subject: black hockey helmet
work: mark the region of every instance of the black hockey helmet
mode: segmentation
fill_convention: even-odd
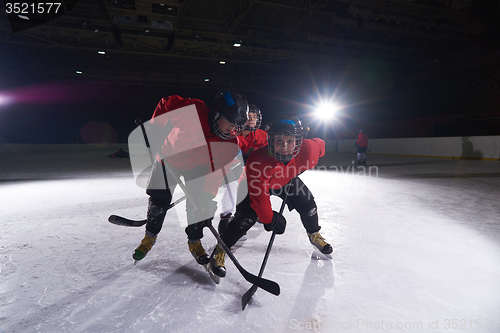
[[[248,103],[246,97],[233,91],[221,90],[216,94],[214,107],[211,111],[211,125],[216,135],[226,140],[232,139],[241,133],[248,118]],[[232,124],[233,124],[234,128],[231,132],[225,133],[219,129],[218,123],[223,117]]]
[[[275,118],[268,127],[268,149],[272,156],[283,163],[287,163],[299,153],[305,133],[300,120],[296,117],[283,115]],[[282,145],[293,145],[292,149],[285,152],[281,150]],[[293,142],[289,141],[293,139]]]
[[[249,104],[249,116],[248,120],[245,125],[243,129],[245,130],[252,131],[256,131],[256,129],[260,128],[262,120],[262,115],[260,109],[254,104]],[[249,126],[250,118],[250,114],[255,114],[257,118],[256,124],[253,127]]]

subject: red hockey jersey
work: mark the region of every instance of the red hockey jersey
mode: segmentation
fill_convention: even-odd
[[[209,124],[209,109],[204,102],[198,99],[184,98],[177,95],[173,95],[166,98],[162,98],[155,110],[151,123],[165,130],[170,129],[168,136],[162,139],[160,152],[157,159],[166,159],[173,168],[179,170],[190,170],[201,166],[207,167],[207,172],[212,173],[216,170],[229,164],[238,153],[237,139],[225,140],[212,133]],[[215,195],[222,179],[218,176],[214,184],[214,177],[208,175],[205,190]]]
[[[256,128],[256,131],[250,132],[246,138],[241,133],[237,138],[239,147],[243,154],[246,154],[251,148],[256,149],[267,145],[267,132]]]
[[[257,214],[260,221],[267,224],[271,223],[273,216],[269,192],[270,188],[276,190],[281,188],[287,184],[292,178],[304,171],[313,168],[317,165],[319,158],[325,155],[325,142],[318,138],[304,139],[299,154],[296,156],[285,165],[270,155],[267,146],[261,148],[254,151],[247,161],[246,170],[250,200],[250,204]]]
[[[367,135],[363,132],[362,132],[358,134],[358,139],[356,143],[357,143],[359,147],[367,147],[368,145],[368,139]]]

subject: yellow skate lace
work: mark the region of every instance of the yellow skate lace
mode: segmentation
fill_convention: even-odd
[[[155,237],[151,237],[145,236],[141,242],[141,243],[137,249],[145,253],[149,252],[154,244],[155,244],[156,239],[156,235]]]
[[[318,244],[319,246],[323,247],[328,244],[327,243],[323,237],[322,238],[321,234],[318,233],[314,235],[310,235],[312,236],[312,243]]]
[[[225,267],[225,253],[221,248],[217,247],[217,251],[214,256],[215,260],[217,264],[217,266],[221,267]]]
[[[201,244],[201,241],[200,241],[192,243],[190,241],[189,244],[189,249],[192,254],[199,258],[200,257],[204,255],[206,255],[206,253],[204,249]]]

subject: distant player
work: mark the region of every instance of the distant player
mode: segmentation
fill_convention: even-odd
[[[356,143],[355,142],[355,146],[357,149],[357,162],[354,164],[358,166],[361,165],[366,165],[366,154],[368,143],[368,137],[361,128],[358,131],[358,139]]]

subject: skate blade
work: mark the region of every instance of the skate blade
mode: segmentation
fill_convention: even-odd
[[[322,253],[323,256],[330,260],[332,259],[332,255],[330,254],[324,254]]]
[[[313,246],[314,249],[313,254],[314,255],[318,258],[321,258],[331,260],[332,258],[332,254],[325,254],[320,251],[315,247]]]
[[[214,274],[213,273],[210,269],[209,264],[204,264],[206,265],[202,265],[207,271],[209,275],[214,282],[214,283],[219,284],[220,282],[220,277]]]

